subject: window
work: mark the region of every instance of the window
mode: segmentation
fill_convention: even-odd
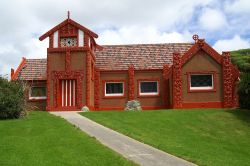
[[[158,85],[158,81],[140,81],[139,84],[139,95],[157,95],[159,94]]]
[[[105,85],[105,96],[123,96],[124,94],[124,83],[122,82],[106,82]]]
[[[190,90],[210,90],[214,88],[213,81],[213,74],[191,74],[190,77]]]
[[[33,86],[35,87],[31,87],[30,90],[29,95],[29,99],[46,99],[46,87],[45,87]]]

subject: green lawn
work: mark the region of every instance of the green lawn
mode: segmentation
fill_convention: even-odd
[[[250,165],[250,111],[238,110],[212,109],[203,110],[195,109],[193,110],[166,110],[138,112],[93,112],[81,113],[82,115],[91,119],[99,123],[118,131],[138,140],[172,154],[193,162],[199,165],[208,165],[212,166],[216,165],[221,166],[231,166],[229,165],[239,166]]]
[[[51,166],[67,165],[80,166],[86,165],[93,166],[99,165],[106,166],[115,165],[113,166],[122,165],[136,165],[125,159],[116,153],[107,148],[94,139],[90,137],[61,118],[53,116],[46,112],[31,112],[27,118],[18,120],[8,120],[0,121],[0,166]]]

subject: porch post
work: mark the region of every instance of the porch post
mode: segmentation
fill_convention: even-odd
[[[180,53],[174,53],[173,56],[173,68],[172,66],[173,70],[173,108],[182,108],[182,79],[181,77],[182,73],[181,69],[182,65],[181,61],[181,57]]]
[[[233,90],[232,79],[232,71],[230,57],[230,52],[223,52],[222,55],[222,63],[223,85],[223,96],[224,104],[223,102],[224,108],[229,108],[233,106],[233,93],[232,88]]]
[[[99,110],[100,102],[100,70],[96,67],[95,66],[95,70],[94,74],[95,72],[94,79],[94,104],[95,110]]]
[[[87,56],[86,59],[86,64],[87,62],[86,67],[86,106],[90,107],[90,87],[91,75],[90,71],[91,73],[91,55],[88,51],[86,55]]]
[[[129,65],[128,72],[129,86],[128,84],[129,90],[129,100],[134,100],[134,66],[133,65]]]

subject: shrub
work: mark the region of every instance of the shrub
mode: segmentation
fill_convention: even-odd
[[[9,119],[18,118],[26,115],[25,109],[25,105],[24,94],[22,85],[17,82],[9,82],[7,79],[0,77],[0,119]]]
[[[239,85],[238,91],[239,97],[239,103],[241,108],[243,108],[250,109],[250,73],[241,73],[241,75]]]
[[[132,101],[128,101],[126,104],[125,111],[141,111],[142,109],[139,101],[137,100],[130,100]]]

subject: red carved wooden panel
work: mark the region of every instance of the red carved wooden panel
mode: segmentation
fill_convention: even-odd
[[[181,70],[182,65],[181,61],[181,57],[179,53],[174,53],[173,58],[173,108],[182,108],[182,87]]]

